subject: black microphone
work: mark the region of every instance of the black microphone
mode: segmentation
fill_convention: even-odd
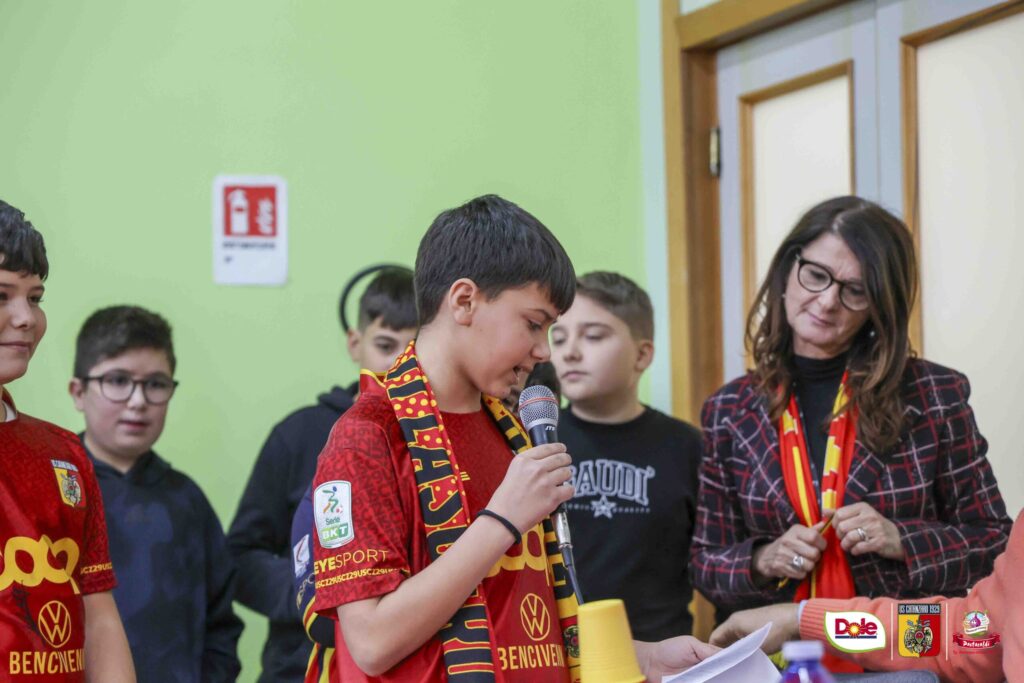
[[[524,388],[520,395],[518,407],[520,417],[534,446],[558,442],[557,429],[559,410],[558,402],[553,393],[547,386],[536,385]],[[567,570],[571,586],[579,604],[583,604],[582,594],[576,576],[572,543],[565,504],[561,502],[551,515],[555,536],[563,558],[563,562]]]

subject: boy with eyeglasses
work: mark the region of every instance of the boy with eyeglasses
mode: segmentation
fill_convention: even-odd
[[[168,406],[178,384],[173,378],[176,363],[169,324],[157,314],[136,306],[116,306],[95,311],[84,323],[77,337],[74,374],[68,388],[77,409],[84,414],[87,429],[79,436],[95,468],[107,514],[110,554],[119,582],[113,594],[123,621],[139,680],[149,682],[169,681],[234,682],[241,668],[235,651],[243,625],[233,611],[235,572],[220,523],[203,492],[189,477],[175,470],[151,449],[164,429]]]

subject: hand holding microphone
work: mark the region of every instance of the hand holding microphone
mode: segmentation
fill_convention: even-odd
[[[542,385],[527,387],[521,392],[519,400],[519,415],[534,447],[558,443],[557,428],[559,413],[558,401],[550,389]],[[571,537],[568,526],[564,502],[561,502],[552,514],[552,518],[560,548],[565,544],[571,545]],[[573,494],[569,494],[564,500],[571,498]]]
[[[571,485],[564,485],[571,477],[570,463],[571,459],[562,443],[541,444],[514,457],[503,480],[487,505],[487,509],[502,516],[513,524],[521,534],[540,522],[574,493]]]
[[[571,458],[557,438],[558,404],[554,394],[546,386],[538,385],[525,388],[519,398],[519,416],[530,435],[533,446],[513,459],[503,480],[489,502],[485,512],[511,523],[520,534],[533,526],[550,514],[557,542],[570,583],[579,604],[583,602],[575,570],[571,537],[564,503],[574,496],[574,487],[567,483],[571,478]]]
[[[558,444],[557,429],[559,413],[558,403],[552,391],[546,386],[537,385],[524,388],[519,399],[519,413],[521,421],[528,432],[535,448],[547,444]],[[579,604],[584,604],[576,575],[571,536],[564,501],[569,500],[575,493],[572,485],[563,485],[567,491],[551,515],[554,531],[573,590]]]

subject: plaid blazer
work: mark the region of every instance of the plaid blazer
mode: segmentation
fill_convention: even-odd
[[[971,388],[965,375],[923,360],[909,359],[904,377],[905,427],[900,442],[885,454],[874,453],[857,440],[842,505],[865,501],[898,526],[906,554],[905,560],[893,561],[874,554],[848,556],[858,595],[908,598],[940,594],[959,595],[992,571],[995,558],[1005,547],[1011,525],[990,464],[986,458],[987,443],[979,432],[968,399]],[[692,584],[724,612],[794,599],[795,582],[779,592],[772,581],[761,589],[752,582],[751,554],[758,545],[775,540],[798,521],[784,485],[776,423],[769,418],[765,402],[754,386],[750,373],[727,384],[705,402],[702,413],[705,452],[701,470],[695,533],[691,548]]]

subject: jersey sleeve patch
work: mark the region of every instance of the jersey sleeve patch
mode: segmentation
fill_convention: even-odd
[[[346,481],[336,480],[323,483],[315,489],[313,497],[315,524],[320,545],[325,548],[339,548],[355,539],[351,506],[351,484]]]

